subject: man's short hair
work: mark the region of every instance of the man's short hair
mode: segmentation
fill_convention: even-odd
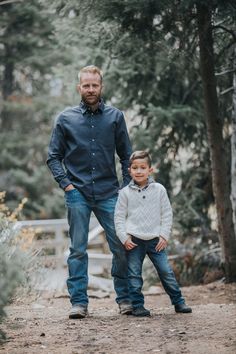
[[[103,74],[102,70],[97,67],[93,65],[89,65],[89,66],[84,67],[79,71],[78,75],[79,83],[81,80],[81,75],[84,73],[88,73],[97,74],[99,75],[101,79],[101,84],[103,80]]]
[[[152,164],[151,158],[148,152],[146,151],[136,151],[132,153],[129,160],[129,166],[131,166],[134,160],[139,159],[145,159],[149,166],[150,168]]]

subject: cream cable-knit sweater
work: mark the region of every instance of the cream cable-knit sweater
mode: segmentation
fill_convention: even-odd
[[[172,223],[172,210],[166,190],[163,185],[160,184],[149,178],[149,184],[141,190],[132,180],[127,186],[120,190],[115,210],[115,226],[117,235],[123,244],[125,243],[128,238],[128,234],[144,240],[149,240],[162,235],[167,241],[170,235]]]

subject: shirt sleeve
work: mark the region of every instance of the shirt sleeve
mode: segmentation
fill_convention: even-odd
[[[166,189],[163,187],[161,194],[161,223],[160,236],[162,236],[167,240],[168,240],[170,236],[173,218],[173,214],[172,209],[167,193]]]
[[[115,138],[116,144],[116,150],[117,154],[119,157],[121,165],[123,181],[123,183],[122,187],[126,186],[129,182],[130,182],[131,178],[128,171],[129,163],[129,159],[132,152],[132,150],[130,141],[125,121],[123,113],[122,113],[119,120],[117,125]]]
[[[62,189],[65,189],[67,185],[71,184],[71,182],[67,175],[63,166],[63,161],[65,154],[65,136],[62,127],[60,123],[60,116],[59,116],[56,122],[56,124],[53,130],[51,138],[49,145],[47,163],[48,166],[51,171],[54,178],[59,185]]]
[[[118,237],[123,244],[128,240],[128,236],[126,232],[126,221],[128,206],[128,199],[124,189],[121,189],[119,193],[117,202],[116,204],[114,218],[116,233]]]

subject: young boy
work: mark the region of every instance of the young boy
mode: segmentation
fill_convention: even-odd
[[[173,271],[169,265],[165,249],[167,246],[172,224],[172,209],[167,194],[166,189],[160,184],[154,181],[150,176],[153,171],[151,164],[151,159],[148,153],[144,151],[136,151],[131,156],[129,170],[132,180],[127,186],[120,191],[115,210],[115,225],[117,234],[119,238],[124,245],[128,255],[128,274],[130,294],[133,308],[132,314],[135,316],[150,316],[150,311],[144,308],[144,297],[142,293],[142,287],[143,283],[142,274],[142,267],[145,256],[147,254],[158,272],[159,277],[166,292],[169,296],[176,312],[181,313],[189,313],[193,310],[186,305]]]

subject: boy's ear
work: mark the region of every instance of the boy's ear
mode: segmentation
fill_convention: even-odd
[[[150,167],[149,169],[149,173],[153,173],[154,170],[153,167]]]
[[[131,171],[130,167],[129,166],[128,171],[130,175]]]

